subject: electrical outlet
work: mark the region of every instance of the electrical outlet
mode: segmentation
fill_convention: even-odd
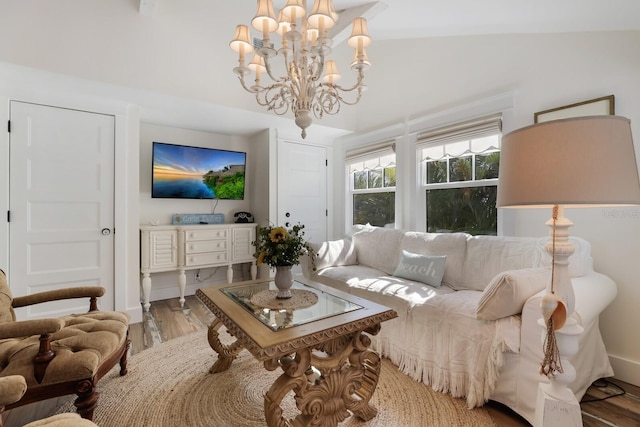
[[[195,279],[197,283],[198,282],[200,281],[200,270],[198,270],[195,275]]]

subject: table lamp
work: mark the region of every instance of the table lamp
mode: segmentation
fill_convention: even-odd
[[[561,421],[562,425],[582,424],[579,404],[568,386],[576,379],[575,370],[567,359],[578,351],[578,338],[583,328],[571,317],[575,307],[575,299],[568,271],[568,258],[575,251],[569,240],[569,228],[574,224],[564,216],[564,207],[591,207],[640,205],[640,183],[629,119],[617,116],[588,116],[544,122],[516,130],[502,137],[497,203],[498,208],[552,208],[552,218],[546,223],[551,227],[550,240],[546,247],[552,258],[552,278],[543,297],[541,325],[546,329],[543,349],[545,356],[541,364],[541,372],[549,378],[550,384],[540,384],[536,409],[536,425],[544,424],[546,411],[563,404],[563,410],[554,413],[564,413],[568,417]],[[556,400],[550,406],[547,399]]]

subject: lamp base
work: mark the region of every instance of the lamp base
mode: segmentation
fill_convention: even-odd
[[[538,427],[560,426],[565,427],[582,427],[583,425],[580,405],[573,393],[568,393],[563,400],[551,396],[553,385],[540,383],[538,389],[535,414],[533,426]]]

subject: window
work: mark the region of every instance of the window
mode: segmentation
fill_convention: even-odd
[[[352,224],[370,224],[376,226],[383,226],[395,223],[395,189],[396,185],[395,146],[393,142],[387,142],[364,148],[347,152],[347,160],[349,179],[349,185],[352,208]]]
[[[421,161],[422,181],[422,190],[425,195],[426,231],[431,232],[456,232],[463,231],[472,234],[497,234],[497,213],[496,202],[500,152],[501,117],[497,115],[429,131],[418,135],[417,141],[418,157]]]

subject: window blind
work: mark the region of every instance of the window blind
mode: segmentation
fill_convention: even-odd
[[[419,133],[416,142],[417,149],[421,151],[421,157],[422,161],[438,160],[448,157],[458,157],[468,154],[477,154],[490,151],[496,151],[500,149],[500,135],[502,128],[502,114],[497,114],[448,125]]]
[[[388,167],[395,164],[395,141],[391,140],[347,151],[345,159],[346,163],[349,167],[350,173],[360,171]]]

